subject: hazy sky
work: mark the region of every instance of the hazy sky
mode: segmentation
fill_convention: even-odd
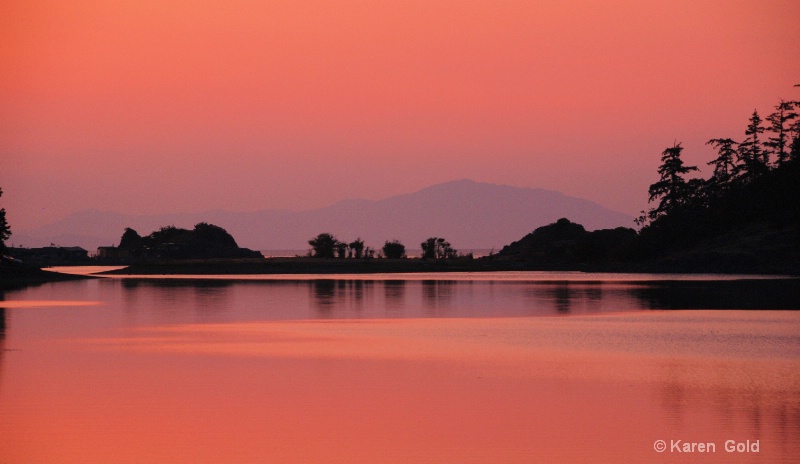
[[[0,183],[12,231],[49,223],[73,211],[92,208],[138,213],[224,209],[243,211],[270,208],[302,209],[323,206],[344,198],[380,198],[459,178],[559,190],[632,214],[646,206],[647,186],[655,181],[660,152],[674,141],[683,141],[687,161],[703,165],[712,155],[703,142],[714,137],[740,138],[754,107],[765,116],[780,98],[800,100],[800,41],[799,1],[678,1],[324,1],[124,1],[4,0],[0,5]]]

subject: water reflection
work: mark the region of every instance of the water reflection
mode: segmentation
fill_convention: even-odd
[[[408,281],[389,280],[384,281],[349,279],[321,279],[295,282],[308,287],[310,302],[318,317],[328,318],[335,317],[464,317],[553,315],[558,314],[580,314],[605,311],[641,310],[641,304],[632,292],[633,287],[617,284],[570,282],[540,283],[514,282],[430,280]]]
[[[573,298],[572,293],[569,287],[569,283],[565,282],[556,285],[551,291],[553,295],[556,311],[560,313],[568,313],[571,307]]]
[[[339,317],[342,310],[353,313],[356,317],[362,316],[365,310],[369,311],[374,305],[374,291],[376,282],[371,280],[331,279],[322,279],[309,281],[297,281],[308,286],[312,303],[319,316],[324,318]]]
[[[745,283],[698,283],[553,280],[549,281],[320,279],[274,281],[148,280],[106,280],[51,285],[6,294],[16,305],[0,311],[0,402],[4,409],[0,427],[0,462],[31,462],[34,441],[52,461],[73,449],[88,449],[81,462],[109,462],[124,444],[128,462],[171,461],[226,461],[224,453],[232,449],[249,451],[248,463],[275,452],[262,437],[316,453],[400,449],[407,443],[422,444],[443,461],[473,460],[511,462],[516,455],[527,461],[594,462],[651,462],[653,438],[687,437],[718,442],[717,463],[727,457],[720,447],[725,439],[762,439],[763,460],[788,463],[800,452],[800,394],[796,361],[800,352],[796,312],[655,312],[595,317],[505,317],[510,316],[554,316],[682,307],[692,308],[798,304],[796,281]],[[20,305],[38,302],[103,301],[103,305]],[[363,319],[338,323],[283,321],[316,318]],[[368,318],[427,318],[436,319],[363,322]],[[576,455],[576,437],[590,437]],[[379,461],[380,456],[357,454],[363,462]],[[71,449],[57,438],[69,431]],[[397,460],[419,461],[421,454],[413,454]],[[311,462],[309,456],[299,456],[294,462]],[[165,448],[154,454],[153,442]]]
[[[452,307],[454,298],[459,282],[442,280],[423,280],[422,285],[423,305],[428,315],[433,316],[443,316],[447,314]]]
[[[328,318],[333,317],[332,312],[338,301],[337,296],[337,282],[334,280],[318,280],[310,282],[310,289],[312,293],[312,301],[320,317]]]
[[[369,280],[353,280],[349,282],[348,286],[352,288],[353,307],[357,313],[362,313],[367,305],[373,304],[375,281]]]
[[[658,309],[800,309],[800,281],[795,279],[719,281],[595,280],[584,281],[573,279],[539,281],[509,280],[449,280],[434,276],[423,280],[332,278],[285,280],[161,279],[106,279],[49,285],[35,290],[11,292],[29,299],[38,292],[48,299],[69,301],[78,298],[101,301],[110,306],[120,305],[127,324],[242,321],[329,318],[466,317],[497,317],[573,315]]]
[[[230,308],[232,289],[231,285],[216,285],[204,285],[194,287],[194,300],[197,307],[204,311],[221,311]]]
[[[706,427],[703,417],[717,418],[726,428],[714,432],[702,430],[708,440],[719,442],[734,437],[741,438],[762,439],[762,448],[778,446],[784,455],[788,453],[792,446],[797,447],[797,439],[800,435],[800,406],[797,387],[784,379],[778,367],[774,372],[758,363],[754,364],[742,360],[730,365],[708,360],[703,364],[675,359],[663,363],[660,367],[662,373],[656,384],[660,397],[661,409],[666,412],[672,427],[677,430],[690,429],[699,425]],[[701,368],[714,373],[712,379],[705,378]],[[773,443],[764,444],[764,437],[769,437]]]
[[[795,310],[800,309],[800,280],[791,279],[762,280],[714,281],[660,281],[637,285],[631,293],[641,302],[643,307],[650,309],[787,309]]]
[[[402,309],[405,305],[405,287],[406,281],[402,280],[391,280],[383,282],[384,292],[384,298],[387,309],[394,312]]]
[[[147,280],[124,279],[120,281],[126,297],[133,301],[141,294],[143,289],[153,289],[165,303],[183,299],[191,292],[194,296],[194,302],[203,307],[209,307],[217,305],[226,306],[226,299],[236,282],[223,280],[155,280],[157,279]]]
[[[319,317],[466,317],[560,315],[659,309],[799,309],[800,293],[797,280],[691,281],[649,281],[645,282],[595,281],[559,281],[537,282],[511,281],[476,281],[435,279],[406,281],[402,280],[321,279],[295,282],[295,284],[308,286],[311,303]],[[281,285],[272,281],[270,285]]]
[[[569,314],[577,314],[596,313],[604,311],[625,311],[635,309],[642,309],[639,303],[631,293],[632,286],[615,283],[562,281],[525,286],[524,296],[530,306],[530,316],[546,312],[564,315]]]

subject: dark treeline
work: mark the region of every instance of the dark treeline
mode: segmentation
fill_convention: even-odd
[[[329,233],[321,233],[307,242],[311,247],[310,254],[315,257],[324,258],[351,258],[360,259],[365,258],[369,259],[374,257],[375,251],[369,247],[365,247],[365,243],[359,237],[352,242],[345,242],[339,241],[336,237]]]
[[[625,228],[588,232],[580,225],[564,219],[540,228],[505,247],[492,259],[522,262],[530,269],[572,269],[671,272],[800,273],[800,115],[800,102],[781,100],[765,119],[754,110],[740,140],[729,138],[713,138],[706,143],[716,151],[716,157],[707,164],[713,168],[708,178],[692,176],[700,170],[683,162],[683,147],[677,142],[663,151],[658,172],[660,178],[649,187],[649,202],[654,205],[635,221],[641,228],[638,232]]]
[[[698,167],[685,165],[681,157],[683,148],[679,142],[664,150],[658,172],[661,178],[649,188],[649,201],[656,205],[636,219],[641,226],[641,253],[648,257],[657,257],[678,249],[687,249],[709,240],[727,235],[748,236],[753,240],[757,235],[767,233],[788,235],[782,238],[786,245],[797,244],[800,219],[800,119],[798,113],[800,102],[782,100],[774,107],[774,111],[764,119],[754,110],[745,129],[743,139],[721,138],[711,139],[706,143],[716,149],[716,158],[707,163],[714,169],[708,178],[688,178],[690,173],[698,171]]]
[[[0,208],[0,252],[6,252],[6,247],[4,242],[11,236],[11,230],[7,222],[6,217],[6,212],[4,208]],[[2,197],[2,188],[0,188],[0,197]]]
[[[387,240],[381,249],[377,251],[365,246],[364,242],[359,238],[350,243],[340,241],[330,233],[321,233],[307,242],[310,246],[309,256],[320,258],[329,258],[370,259],[375,258],[398,259],[407,258],[405,245],[398,240]],[[464,255],[457,252],[446,239],[438,237],[430,237],[421,243],[422,259],[439,260],[461,258],[473,258],[471,253]]]

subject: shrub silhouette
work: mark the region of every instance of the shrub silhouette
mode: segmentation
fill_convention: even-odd
[[[398,259],[406,257],[405,246],[400,241],[396,240],[386,241],[382,249],[384,256],[389,259]]]

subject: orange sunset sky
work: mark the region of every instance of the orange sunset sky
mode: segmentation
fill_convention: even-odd
[[[53,222],[74,211],[91,208],[131,213],[321,207],[344,198],[381,198],[460,178],[525,187],[547,188],[590,199],[632,215],[647,206],[647,186],[656,180],[660,152],[675,141],[682,141],[688,163],[704,165],[713,155],[703,142],[714,137],[742,138],[747,119],[756,107],[764,117],[780,99],[800,99],[800,8],[798,0],[542,1],[202,1],[125,1],[3,0],[0,9],[0,186],[12,231]]]

